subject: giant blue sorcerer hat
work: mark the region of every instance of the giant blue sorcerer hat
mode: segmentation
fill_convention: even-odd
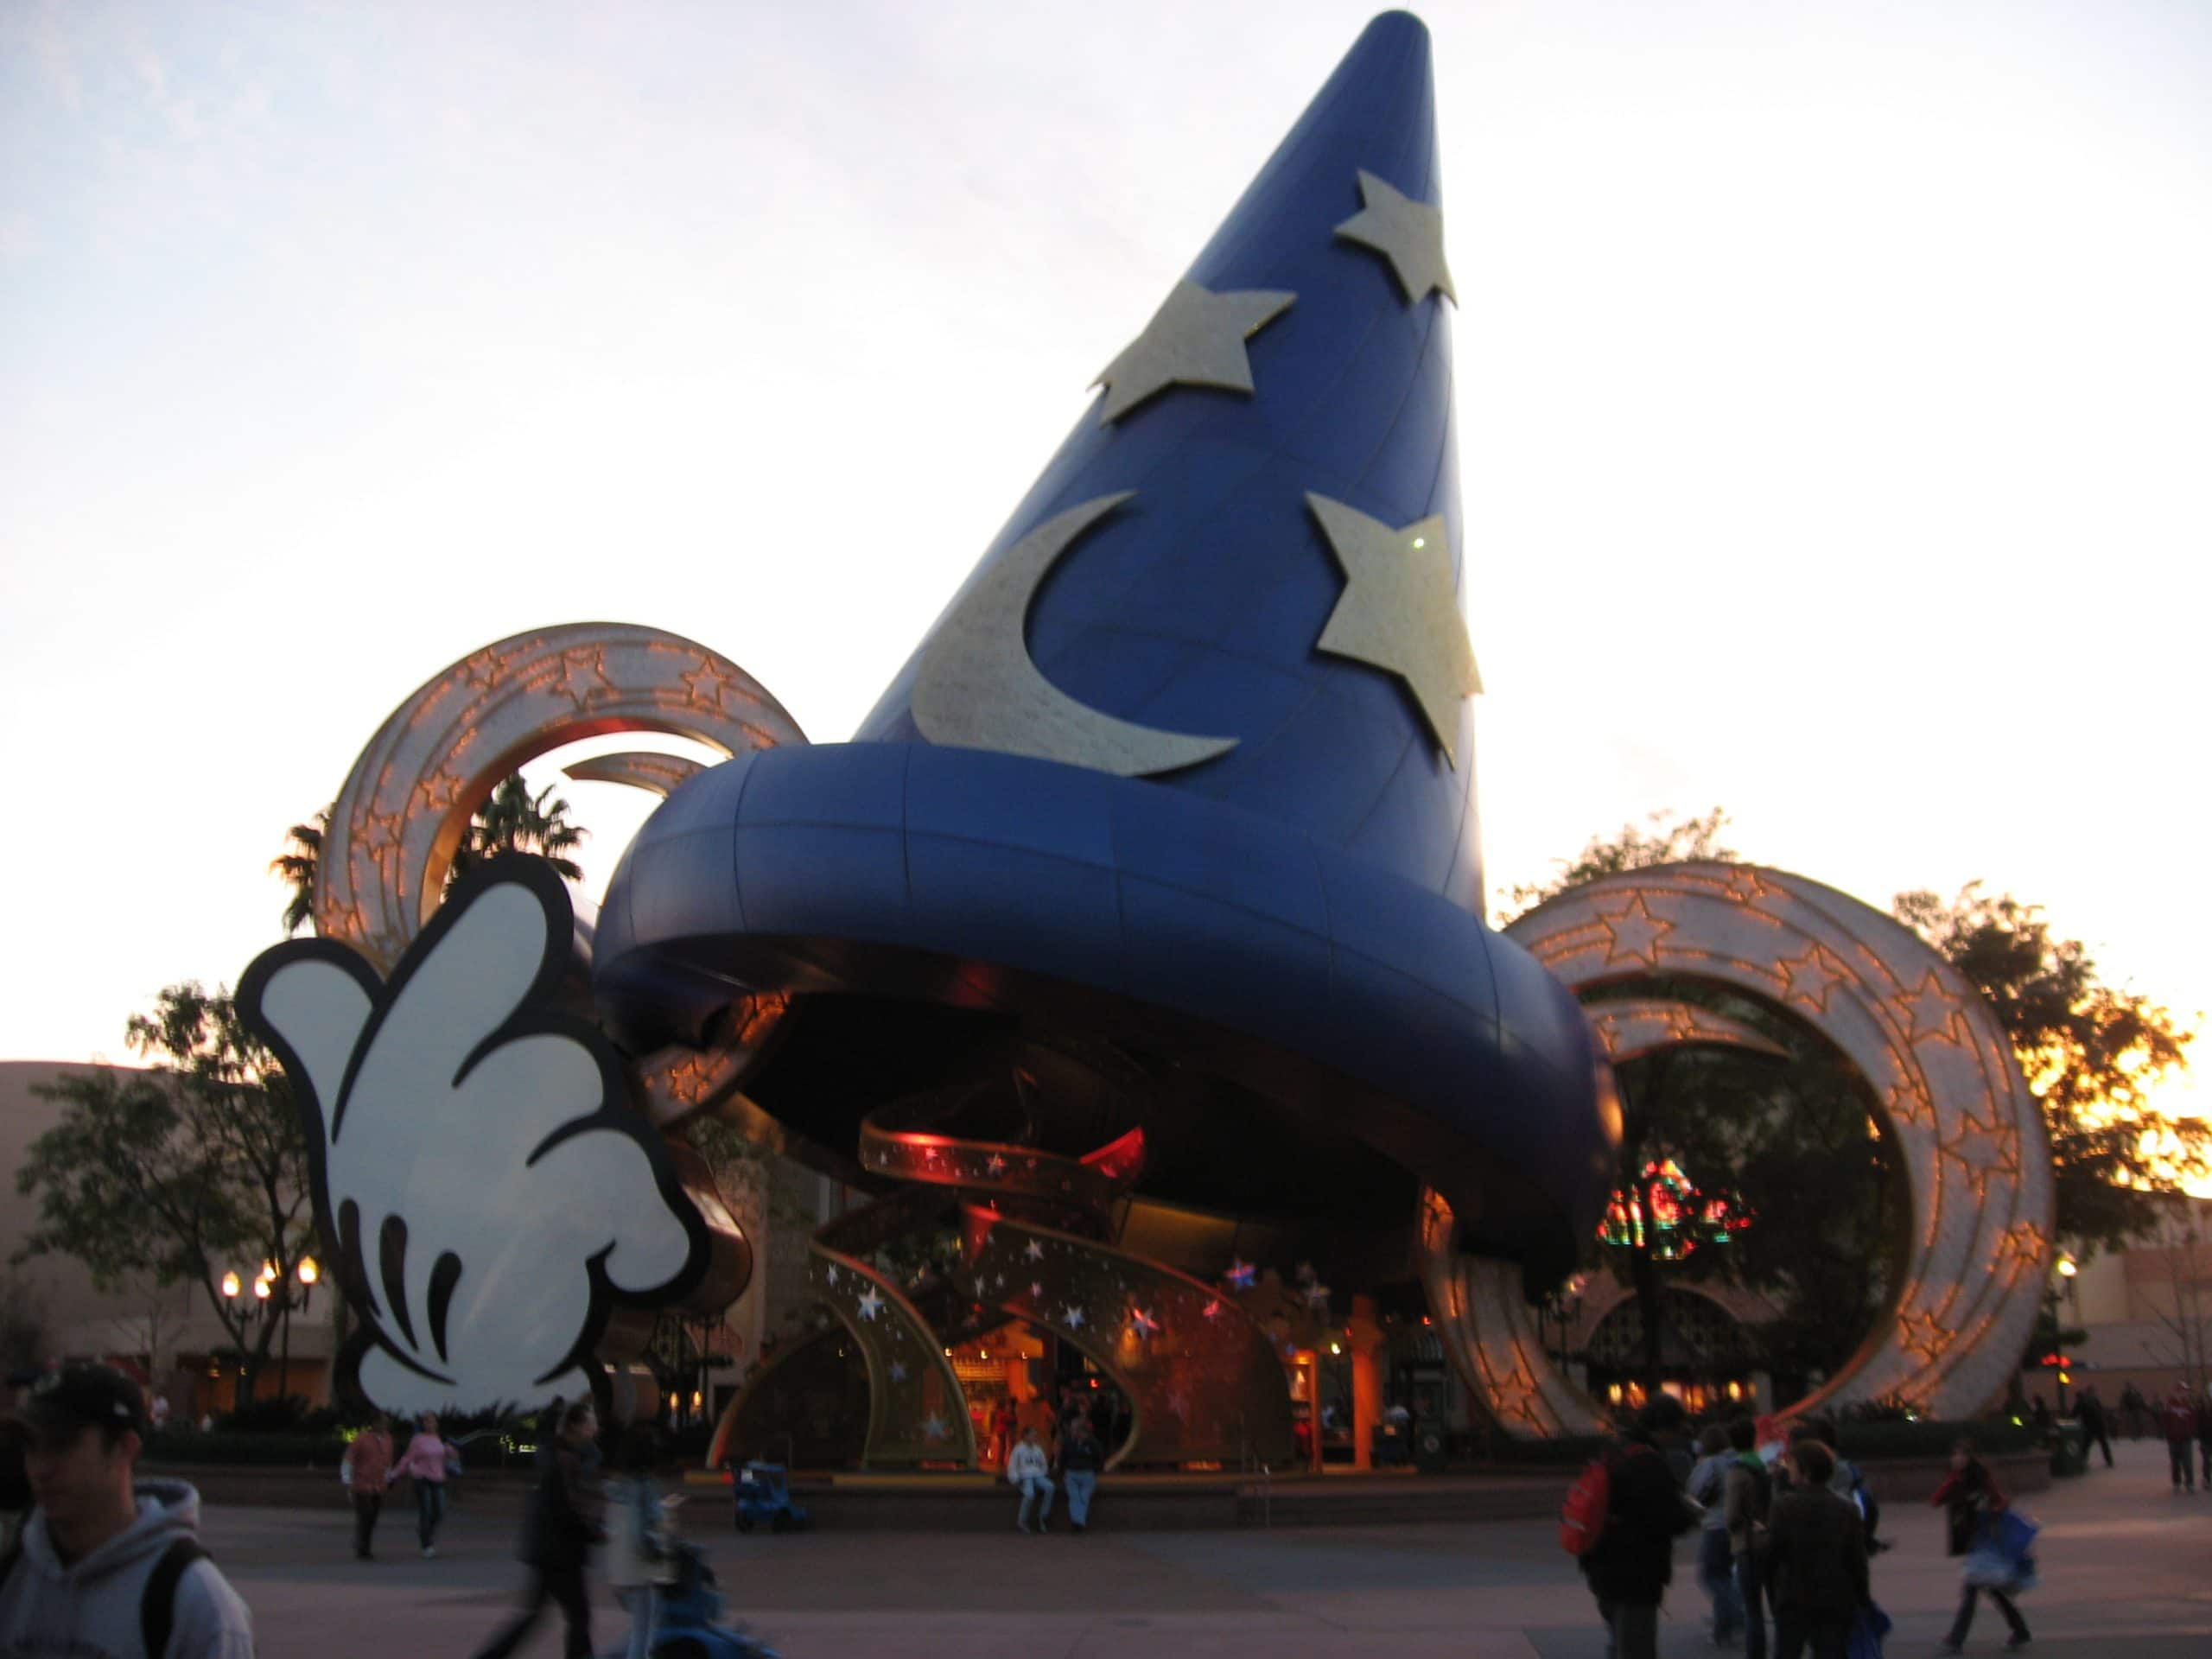
[[[1033,1029],[1110,1042],[1175,1077],[1152,1133],[1173,1197],[1237,1215],[1265,1210],[1303,1149],[1318,1183],[1369,1184],[1393,1205],[1421,1182],[1446,1194],[1473,1245],[1554,1265],[1598,1212],[1614,1133],[1584,1015],[1534,960],[1483,925],[1471,702],[1478,683],[1464,617],[1450,311],[1427,30],[1396,12],[1374,20],[1147,325],[1102,372],[1098,395],[849,744],[775,748],[729,761],[683,786],[637,837],[599,920],[595,976],[603,1007],[640,1044],[696,1034],[734,995],[791,991],[798,1030],[748,1090],[768,1109],[832,1143],[884,1094],[936,1082],[961,1031]]]

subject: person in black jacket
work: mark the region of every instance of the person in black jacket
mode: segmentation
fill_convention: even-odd
[[[1829,1490],[1837,1459],[1827,1446],[1816,1440],[1800,1440],[1787,1453],[1794,1467],[1792,1489],[1775,1499],[1770,1512],[1767,1573],[1776,1614],[1776,1659],[1799,1659],[1808,1643],[1815,1659],[1845,1659],[1852,1623],[1871,1594],[1863,1522],[1855,1503]]]
[[[2107,1468],[2113,1468],[2113,1457],[2109,1436],[2110,1424],[2106,1408],[2094,1385],[2091,1384],[2084,1388],[2076,1398],[2075,1414],[2084,1431],[2086,1454],[2087,1446],[2093,1443],[2101,1448]]]
[[[526,1506],[518,1556],[532,1569],[519,1613],[479,1651],[478,1659],[505,1659],[537,1624],[549,1599],[559,1607],[565,1623],[564,1659],[591,1659],[590,1615],[584,1567],[589,1546],[604,1537],[584,1473],[586,1451],[594,1444],[598,1427],[591,1402],[582,1399],[563,1408],[556,1433],[542,1440],[538,1449],[538,1479]]]
[[[1647,1403],[1607,1459],[1610,1477],[1606,1525],[1598,1541],[1580,1560],[1609,1632],[1608,1659],[1657,1659],[1657,1614],[1672,1573],[1674,1540],[1695,1524],[1695,1516],[1665,1457],[1662,1443],[1679,1439],[1687,1417],[1681,1404],[1671,1396],[1660,1394]]]

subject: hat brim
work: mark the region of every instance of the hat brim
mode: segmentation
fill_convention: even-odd
[[[1473,1246],[1548,1267],[1571,1261],[1575,1239],[1596,1220],[1610,1179],[1618,1126],[1597,1084],[1600,1058],[1580,1005],[1533,957],[1439,895],[1243,810],[1141,781],[1009,754],[916,745],[853,744],[766,749],[714,767],[678,789],[632,842],[612,884],[594,938],[594,980],[602,1011],[641,1044],[696,1027],[734,989],[915,995],[1131,1037],[1247,1088],[1288,1113],[1351,1134],[1450,1198]]]

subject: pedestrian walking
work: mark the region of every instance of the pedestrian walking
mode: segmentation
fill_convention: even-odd
[[[18,1419],[25,1440],[24,1470],[34,1502],[16,1550],[0,1562],[0,1653],[10,1655],[153,1656],[153,1659],[253,1659],[253,1637],[250,1611],[196,1540],[200,1505],[196,1490],[183,1481],[137,1478],[136,1465],[149,1427],[137,1384],[108,1366],[75,1363],[41,1374]]]
[[[358,1560],[372,1560],[372,1537],[387,1489],[393,1461],[393,1446],[383,1414],[373,1414],[347,1450],[341,1465],[341,1477],[349,1487],[355,1515],[353,1548]]]
[[[1765,1563],[1773,1490],[1772,1477],[1757,1449],[1758,1432],[1754,1419],[1740,1415],[1727,1427],[1733,1460],[1726,1475],[1723,1505],[1743,1621],[1745,1659],[1766,1659]]]
[[[2168,1448],[2173,1491],[2195,1493],[2196,1474],[2193,1455],[2197,1429],[2197,1410],[2186,1382],[2177,1379],[2160,1413],[2160,1424]]]
[[[1069,1520],[1073,1531],[1080,1535],[1087,1530],[1090,1508],[1105,1459],[1105,1452],[1086,1411],[1074,1415],[1065,1428],[1060,1453],[1060,1470],[1066,1493]]]
[[[1665,1446],[1679,1440],[1687,1414],[1679,1402],[1663,1393],[1650,1399],[1608,1456],[1605,1523],[1597,1542],[1579,1559],[1608,1632],[1608,1659],[1656,1659],[1658,1613],[1672,1574],[1673,1541],[1697,1523],[1666,1458]]]
[[[2127,1436],[2132,1440],[2139,1440],[2144,1437],[2147,1405],[2145,1396],[2131,1381],[2124,1387],[2120,1400],[2120,1407],[2125,1414]]]
[[[2204,1397],[2197,1402],[2196,1414],[2196,1432],[2204,1482],[2208,1493],[2212,1493],[2212,1384],[2208,1384]]]
[[[445,1484],[449,1474],[458,1467],[460,1450],[441,1436],[437,1414],[424,1413],[402,1455],[391,1466],[389,1479],[395,1481],[404,1477],[412,1479],[417,1514],[419,1547],[423,1559],[436,1558],[435,1538],[446,1510]]]
[[[1744,1623],[1742,1600],[1737,1584],[1725,1502],[1727,1470],[1734,1461],[1726,1426],[1716,1423],[1706,1427],[1699,1440],[1700,1460],[1694,1467],[1686,1490],[1703,1511],[1699,1539],[1699,1579],[1711,1605],[1710,1637],[1718,1645],[1733,1645],[1740,1639]]]
[[[1022,1493],[1015,1525],[1020,1532],[1046,1532],[1056,1488],[1049,1474],[1049,1463],[1035,1427],[1025,1427],[1007,1459],[1005,1478]],[[1030,1523],[1033,1506],[1036,1524]]]
[[[596,1502],[584,1478],[585,1449],[594,1444],[598,1425],[590,1401],[582,1400],[565,1406],[557,1433],[539,1444],[537,1482],[526,1506],[518,1556],[530,1569],[519,1612],[478,1652],[477,1659],[506,1659],[536,1626],[550,1601],[558,1607],[565,1623],[563,1659],[592,1659],[589,1600],[584,1573],[589,1546],[603,1538]]]
[[[633,1425],[623,1433],[614,1461],[616,1476],[607,1483],[605,1495],[607,1544],[604,1577],[631,1619],[626,1659],[646,1659],[657,1617],[656,1586],[665,1573],[671,1550],[663,1498],[652,1475],[658,1446],[653,1427],[643,1423]]]
[[[1802,1440],[1789,1448],[1794,1484],[1772,1504],[1766,1573],[1775,1612],[1776,1659],[1800,1659],[1808,1646],[1815,1659],[1845,1659],[1852,1626],[1871,1595],[1863,1520],[1856,1503],[1830,1489],[1838,1462],[1832,1450],[1818,1440]]]
[[[2110,1436],[2111,1426],[2107,1411],[2094,1384],[2088,1384],[2076,1397],[2075,1414],[2085,1434],[2085,1455],[2088,1445],[2093,1443],[2101,1449],[2107,1469],[2114,1467]]]
[[[1930,1503],[1947,1510],[1947,1554],[1962,1558],[1988,1539],[1990,1520],[2006,1508],[2008,1501],[1990,1470],[1979,1459],[1973,1440],[1962,1437],[1955,1444],[1949,1472],[1931,1495]],[[2006,1622],[2010,1634],[2005,1645],[2009,1649],[2025,1646],[2031,1638],[2029,1628],[2012,1601],[2001,1589],[1969,1581],[1964,1583],[1958,1610],[1940,1651],[1955,1655],[1961,1649],[1971,1626],[1980,1596],[1986,1591]]]

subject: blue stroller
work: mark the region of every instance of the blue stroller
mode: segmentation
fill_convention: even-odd
[[[715,1578],[696,1546],[677,1540],[669,1548],[676,1567],[676,1580],[660,1588],[652,1652],[655,1659],[778,1659],[775,1651],[741,1630],[721,1624],[726,1603],[715,1586]]]

